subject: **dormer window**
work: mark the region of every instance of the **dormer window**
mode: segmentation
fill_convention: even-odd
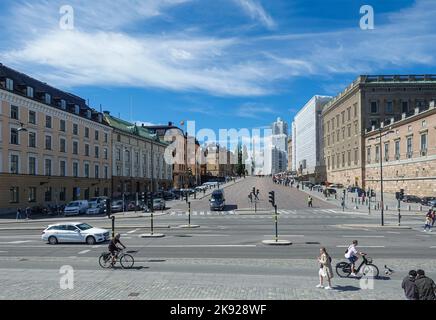
[[[102,123],[103,117],[102,119],[102,114],[98,114],[98,122],[101,123]]]
[[[6,89],[12,91],[13,91],[14,87],[13,80],[9,78],[6,78]]]
[[[47,93],[45,93],[44,100],[46,104],[51,104],[51,95]]]
[[[74,109],[75,114],[79,114],[80,112],[80,108],[77,104],[76,106],[75,104]]]
[[[60,105],[61,109],[66,110],[67,105],[65,100],[63,99],[60,100]]]
[[[34,97],[34,89],[32,87],[28,86],[27,85],[26,92],[27,97],[32,98]]]
[[[90,119],[91,119],[91,111],[89,110],[87,110],[87,118]]]

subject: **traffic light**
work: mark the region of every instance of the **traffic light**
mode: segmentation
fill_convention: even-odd
[[[269,202],[273,205],[271,206],[275,206],[275,193],[274,191],[270,191],[269,194]]]
[[[375,197],[375,192],[372,188],[370,192],[371,197]]]

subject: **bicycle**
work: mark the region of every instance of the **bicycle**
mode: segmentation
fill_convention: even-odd
[[[361,272],[363,276],[370,276],[375,278],[379,276],[379,270],[377,266],[372,263],[372,258],[365,256],[367,255],[362,255],[362,261],[361,263],[355,271],[356,274],[360,272],[361,268],[364,266],[363,270]],[[350,277],[351,271],[351,263],[347,262],[341,262],[336,265],[336,273],[337,273],[339,277],[344,278]]]
[[[115,266],[115,265],[119,260],[119,262],[123,269],[128,269],[132,268],[134,264],[134,260],[133,256],[127,253],[124,253],[124,249],[122,249],[115,255],[115,259],[113,262],[112,258],[112,254],[109,252],[104,252],[100,255],[99,259],[99,263],[102,268],[109,268]]]

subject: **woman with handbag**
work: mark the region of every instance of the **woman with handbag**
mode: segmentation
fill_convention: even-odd
[[[320,288],[324,288],[323,284],[323,280],[327,278],[328,284],[325,288],[326,290],[330,290],[332,289],[331,284],[331,280],[333,277],[333,272],[331,263],[332,259],[331,258],[324,247],[320,249],[320,256],[318,257],[318,261],[320,265],[319,273],[319,277],[320,283],[315,287]]]

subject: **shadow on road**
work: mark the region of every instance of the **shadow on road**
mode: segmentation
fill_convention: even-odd
[[[357,291],[361,290],[361,288],[353,286],[347,285],[349,286],[343,286],[337,285],[333,287],[335,288],[334,289],[338,291]]]
[[[230,211],[235,210],[239,207],[236,205],[226,205],[224,209],[226,211]]]

